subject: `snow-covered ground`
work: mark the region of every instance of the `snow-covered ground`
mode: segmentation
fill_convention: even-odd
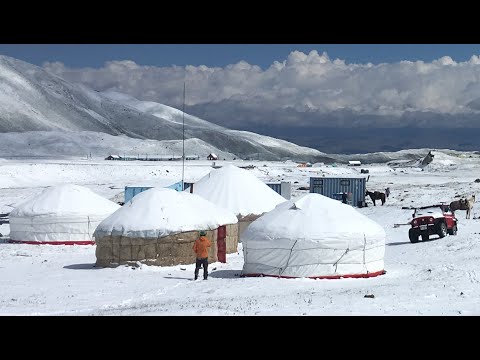
[[[385,259],[386,274],[375,278],[328,280],[261,278],[241,278],[243,263],[242,244],[238,253],[227,255],[227,264],[213,263],[208,267],[211,273],[207,281],[192,281],[194,265],[166,267],[143,266],[137,267],[95,268],[95,246],[69,246],[9,244],[5,242],[9,233],[9,224],[0,225],[0,232],[4,235],[0,243],[0,315],[463,315],[480,314],[480,242],[480,206],[474,205],[471,219],[465,219],[465,211],[457,211],[459,222],[457,235],[414,244],[408,241],[408,226],[392,226],[409,221],[412,211],[401,207],[426,205],[443,201],[448,202],[480,192],[480,184],[474,181],[480,177],[480,155],[455,156],[437,151],[433,162],[422,170],[416,167],[392,168],[382,163],[354,167],[326,165],[302,168],[293,162],[236,161],[216,161],[216,165],[231,163],[238,166],[255,165],[251,172],[264,181],[292,181],[292,198],[297,198],[309,192],[297,188],[309,185],[309,176],[360,174],[360,168],[369,170],[368,190],[383,190],[389,186],[391,193],[384,206],[373,206],[367,197],[368,207],[356,210],[383,226],[387,236]],[[122,192],[125,185],[160,179],[181,180],[182,162],[124,162],[97,160],[0,160],[0,213],[6,213],[30,196],[40,193],[47,186],[65,183],[82,185],[107,198],[112,198]],[[187,161],[185,171],[185,181],[196,182],[211,170],[212,161]]]

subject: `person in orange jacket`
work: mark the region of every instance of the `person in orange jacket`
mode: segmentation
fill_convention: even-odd
[[[195,252],[196,256],[195,279],[197,281],[199,271],[201,266],[203,265],[203,279],[207,281],[208,273],[208,249],[211,245],[211,241],[206,237],[206,231],[200,231],[200,236],[195,242],[193,246],[193,251]]]

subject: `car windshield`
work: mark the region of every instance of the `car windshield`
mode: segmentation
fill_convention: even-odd
[[[443,214],[442,209],[439,207],[427,207],[429,208],[422,209],[418,209],[416,210],[414,215],[417,216],[442,216]]]

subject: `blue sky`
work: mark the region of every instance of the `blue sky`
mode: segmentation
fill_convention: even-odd
[[[102,67],[106,61],[117,60],[132,60],[141,65],[169,66],[174,65],[192,65],[223,66],[244,60],[252,64],[258,65],[265,69],[275,60],[284,60],[291,51],[298,50],[307,53],[314,49],[321,53],[325,50],[331,59],[339,58],[349,63],[367,63],[396,62],[402,60],[417,60],[430,61],[448,55],[458,62],[468,60],[473,54],[480,55],[480,44],[323,44],[172,44],[70,44],[66,45],[56,44],[0,44],[0,54],[14,57],[40,66],[45,62],[59,61],[70,67]]]

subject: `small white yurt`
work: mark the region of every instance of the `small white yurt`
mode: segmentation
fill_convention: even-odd
[[[276,205],[286,201],[286,199],[272,189],[248,170],[241,169],[233,165],[229,164],[217,169],[213,170],[194,184],[192,189],[188,188],[184,191],[191,191],[195,194],[199,195],[213,203],[234,213],[237,217],[239,221],[239,234],[241,235],[247,226],[253,221],[265,213],[275,208]]]
[[[195,263],[195,255],[192,249],[193,244],[198,237],[201,230],[206,231],[208,237],[212,242],[209,255],[209,262],[217,261],[226,262],[226,254],[238,251],[238,229],[236,216],[232,213],[213,204],[197,195],[166,188],[152,188],[136,195],[121,208],[100,223],[95,231],[97,266],[111,266],[139,262],[151,265],[167,266]]]
[[[244,255],[243,276],[307,277],[314,278],[369,277],[384,274],[384,258],[386,233],[380,225],[362,214],[351,206],[316,193],[310,193],[299,199],[285,202],[252,223],[241,236]]]
[[[95,193],[89,189],[78,185],[65,184],[57,186],[50,187],[19,205],[9,214],[10,232],[10,242],[35,244],[78,245],[95,244],[93,233],[99,223],[118,209],[119,205]]]

